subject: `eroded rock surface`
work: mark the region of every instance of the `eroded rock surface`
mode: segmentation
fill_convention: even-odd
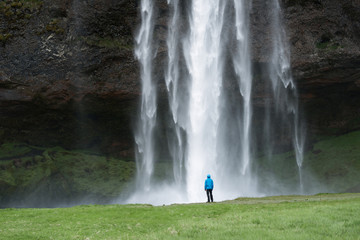
[[[44,146],[54,146],[58,145],[68,148],[87,148],[118,156],[133,156],[133,143],[132,130],[135,120],[141,84],[139,78],[139,67],[133,53],[134,47],[134,37],[139,21],[138,17],[139,1],[119,0],[42,0],[27,1],[19,0],[7,0],[0,3],[0,142],[17,141]],[[360,1],[314,0],[283,0],[284,20],[287,29],[291,50],[293,73],[297,83],[300,95],[300,102],[308,122],[308,130],[314,134],[340,133],[360,128]],[[254,0],[251,15],[253,61],[255,69],[268,61],[269,36],[268,1]],[[157,0],[155,35],[158,49],[154,73],[155,79],[159,84],[159,92],[164,92],[164,74],[160,67],[166,59],[166,46],[167,24],[169,12],[165,0]],[[254,91],[254,103],[261,108],[261,86],[255,86]],[[183,8],[185,13],[187,7],[184,1]],[[161,104],[167,99],[161,99]]]

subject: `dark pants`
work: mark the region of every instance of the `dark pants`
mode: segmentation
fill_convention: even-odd
[[[213,201],[212,189],[208,189],[206,190],[208,201],[209,202],[210,202],[210,198],[212,203]]]

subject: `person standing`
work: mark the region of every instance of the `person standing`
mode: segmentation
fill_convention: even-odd
[[[211,202],[213,202],[213,198],[212,191],[214,186],[213,181],[211,178],[210,173],[209,175],[208,173],[207,178],[205,181],[205,190],[207,194],[208,201],[206,202],[210,202],[211,199]]]

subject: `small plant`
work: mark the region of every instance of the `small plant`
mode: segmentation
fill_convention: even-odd
[[[321,49],[326,49],[328,47],[329,43],[330,42],[324,42],[326,43],[322,42],[320,42],[316,44],[316,48]]]
[[[316,48],[323,50],[327,50],[325,49],[332,50],[337,50],[339,48],[344,48],[338,43],[325,42],[323,43],[321,42],[316,44]]]
[[[64,34],[65,30],[61,27],[59,25],[60,20],[58,19],[52,19],[49,24],[47,24],[45,28],[46,28],[46,31],[51,32],[53,32],[57,34]]]
[[[10,0],[12,1],[7,0],[9,1],[4,1],[0,2],[0,12],[2,12],[7,18],[12,20],[16,20],[24,18],[29,19],[29,15],[31,16],[37,13],[41,9],[43,5],[43,1],[33,0]]]
[[[316,48],[324,50],[328,49],[329,50],[335,50],[339,48],[340,46],[340,44],[332,40],[333,38],[332,34],[328,33],[326,33],[322,35],[319,41],[319,42],[316,43]]]
[[[0,34],[0,42],[1,42],[5,43],[8,39],[12,37],[12,34],[7,33],[5,34]]]
[[[102,37],[97,37],[91,36],[93,37],[82,38],[82,40],[86,42],[86,44],[90,45],[91,46],[96,46],[101,48],[116,49],[132,49],[132,45],[127,43],[125,40],[121,39],[116,39],[109,37],[100,38]]]

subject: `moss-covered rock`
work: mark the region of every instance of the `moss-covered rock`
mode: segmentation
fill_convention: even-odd
[[[133,48],[133,44],[131,44],[127,41],[123,39],[119,39],[108,37],[88,36],[90,37],[82,37],[81,39],[85,42],[90,46],[94,46],[102,48],[112,49],[117,50],[115,49],[121,50],[123,49],[128,50],[132,50]]]
[[[305,194],[320,192],[352,192],[357,191],[360,181],[360,131],[357,131],[335,137],[326,136],[317,140],[313,147],[304,153],[304,160],[300,172],[296,162],[295,154],[292,152],[288,152],[280,154],[276,154],[270,159],[265,156],[258,159],[255,169],[259,172],[259,186],[262,191],[269,193],[274,192],[288,191],[292,188],[300,188],[300,173],[303,181],[303,190]],[[275,178],[277,182],[274,184]]]
[[[64,34],[65,30],[65,29],[60,26],[59,25],[60,19],[51,19],[51,21],[47,24],[45,28],[47,30],[45,31],[52,32],[58,34]]]
[[[20,206],[25,203],[34,206],[48,206],[74,202],[89,197],[95,202],[106,202],[120,195],[128,183],[132,180],[135,170],[135,163],[132,161],[125,161],[120,159],[98,155],[92,153],[79,151],[71,151],[65,150],[59,147],[55,148],[46,149],[18,143],[7,143],[0,146],[0,206]],[[38,200],[32,203],[29,199]]]
[[[0,17],[0,23],[2,23],[0,26],[0,43],[3,43],[3,45],[7,42],[13,37],[21,35],[21,29],[24,29],[29,23],[30,18],[37,15],[40,11],[43,5],[43,1],[37,0],[11,0],[7,1],[0,1],[0,15],[3,17]]]
[[[16,22],[17,21],[22,19],[26,16],[28,16],[27,18],[31,17],[38,13],[41,9],[43,5],[43,1],[39,0],[11,0],[9,1],[4,1],[0,2],[0,12],[4,14],[8,21],[15,24]]]
[[[4,43],[13,36],[11,35],[13,34],[7,33],[5,34],[0,34],[0,42]]]

